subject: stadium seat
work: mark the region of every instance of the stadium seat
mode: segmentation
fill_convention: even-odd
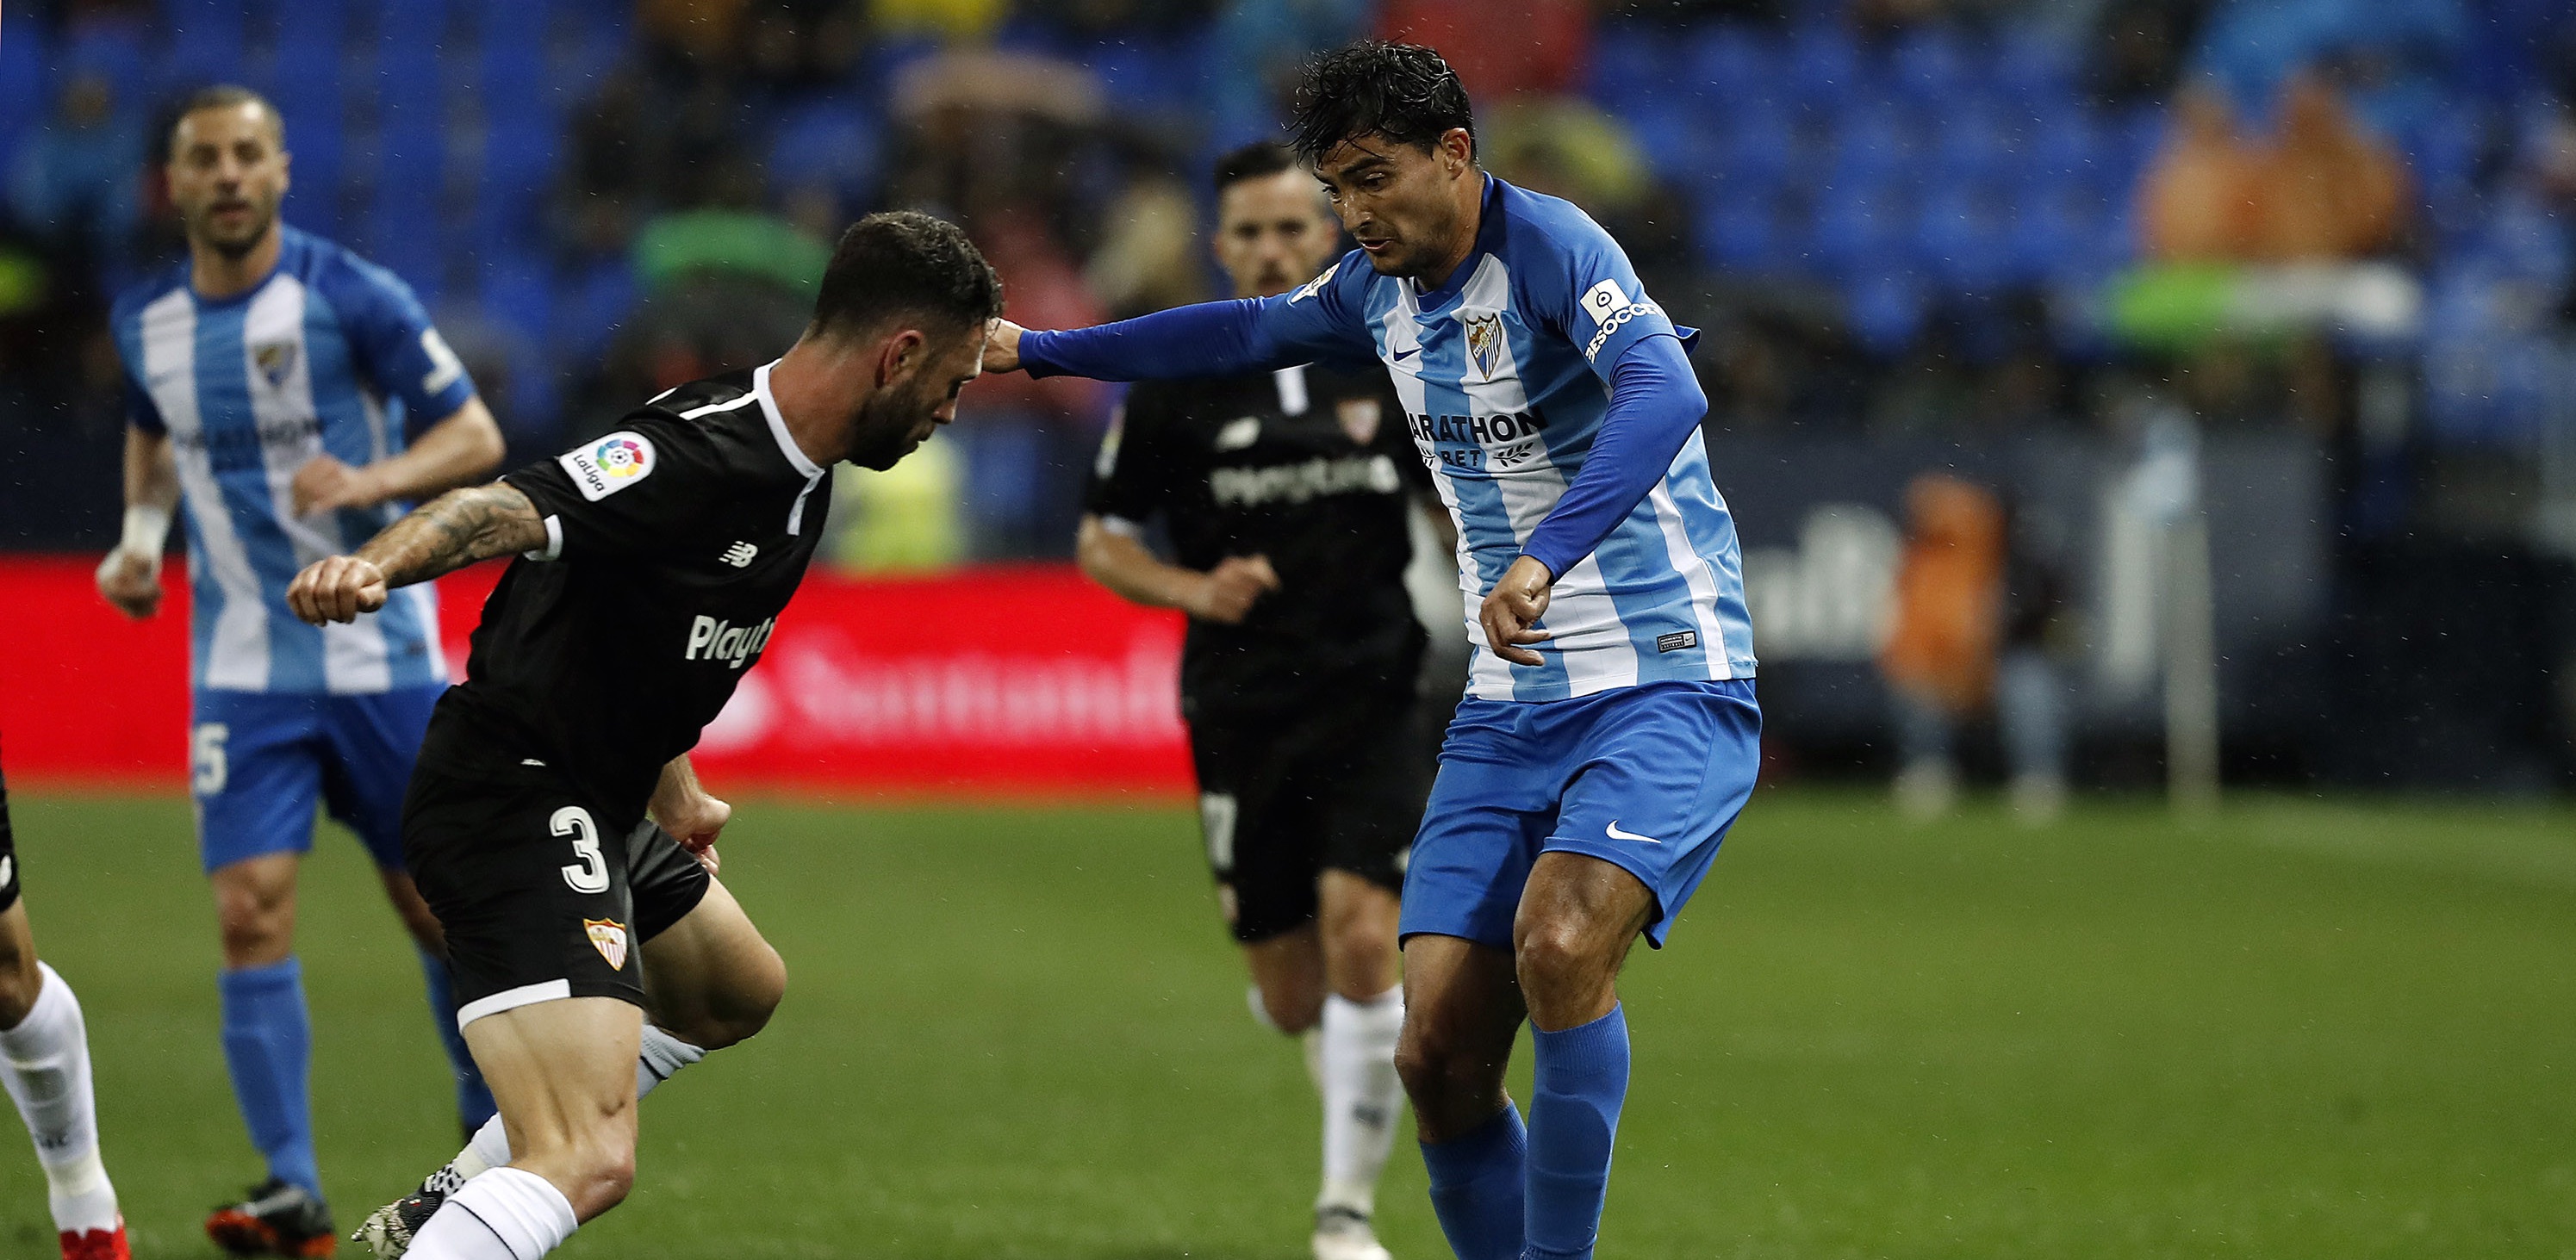
[[[1721,267],[1740,272],[1760,273],[1780,270],[1784,254],[1778,203],[1774,196],[1750,191],[1739,195],[1718,194],[1708,198],[1696,221],[1695,243],[1706,256]]]
[[[772,186],[783,188],[817,180],[827,183],[848,205],[870,204],[881,173],[883,127],[872,111],[854,101],[822,99],[792,109],[779,121],[767,160]]]
[[[160,89],[152,71],[153,59],[147,52],[140,27],[120,21],[77,24],[57,51],[57,73],[94,74],[105,78],[112,86],[119,109],[131,111],[147,110]]]
[[[1738,23],[1720,23],[1700,29],[1689,40],[1681,77],[1691,93],[1721,115],[1731,117],[1748,111],[1775,108],[1780,98],[1780,68],[1786,51],[1776,40],[1766,40]]]
[[[163,60],[161,92],[173,97],[209,83],[238,79],[242,75],[246,57],[245,13],[242,0],[165,0],[162,6],[167,53]]]
[[[15,170],[15,149],[42,121],[48,110],[51,84],[45,28],[21,6],[0,6],[0,173]]]
[[[1595,35],[1591,50],[1587,97],[1615,113],[1625,113],[1654,100],[1667,91],[1675,75],[1671,54],[1671,32],[1649,24],[1611,22],[1602,26]]]
[[[517,49],[541,57],[549,35],[553,6],[549,0],[473,0],[473,25],[475,37],[487,58],[506,49]]]
[[[1854,338],[1868,353],[1891,358],[1912,346],[1924,330],[1929,304],[1926,293],[1915,279],[1895,270],[1861,275],[1843,290],[1849,326]]]

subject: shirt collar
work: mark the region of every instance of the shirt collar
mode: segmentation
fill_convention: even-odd
[[[810,480],[820,476],[824,470],[803,452],[786,427],[770,387],[771,371],[777,365],[773,362],[756,368],[753,377],[753,392],[773,437],[785,458],[798,472]]]

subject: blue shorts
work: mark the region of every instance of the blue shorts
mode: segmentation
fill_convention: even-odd
[[[1749,798],[1760,767],[1760,715],[1752,680],[1654,683],[1552,702],[1502,702],[1469,697],[1462,702],[1444,740],[1438,773],[1406,871],[1399,938],[1426,933],[1455,936],[1505,950],[1512,948],[1514,919],[1531,869],[1542,851],[1578,852],[1625,868],[1656,895],[1656,912],[1644,935],[1655,948],[1706,874],[1725,834]]]
[[[194,692],[190,736],[190,783],[205,871],[267,854],[310,850],[316,800],[359,837],[381,869],[402,870],[401,811],[413,764],[433,707],[446,687],[433,685],[365,695],[285,694],[208,690]]]

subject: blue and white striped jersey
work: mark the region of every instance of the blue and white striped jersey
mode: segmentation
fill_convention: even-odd
[[[1559,575],[1540,626],[1554,637],[1533,647],[1545,664],[1515,667],[1489,652],[1478,624],[1479,605],[1578,475],[1611,400],[1607,376],[1629,346],[1646,335],[1682,335],[1644,292],[1623,251],[1603,229],[1574,205],[1489,178],[1475,250],[1440,291],[1376,273],[1356,251],[1300,290],[1261,302],[1261,331],[1281,345],[1319,354],[1371,353],[1387,368],[1455,523],[1467,630],[1475,649],[1470,692],[1488,700],[1551,700],[1651,682],[1753,677],[1756,668],[1734,524],[1713,484],[1702,437],[1694,430],[1663,476],[1592,553]]]
[[[319,629],[299,621],[287,608],[283,592],[299,569],[325,556],[347,552],[399,517],[408,504],[294,516],[288,487],[297,468],[324,452],[354,467],[403,451],[410,431],[444,419],[474,396],[472,383],[403,281],[330,242],[280,225],[282,251],[276,271],[249,292],[217,301],[195,295],[185,261],[127,292],[113,307],[112,326],[126,374],[129,424],[168,436],[183,490],[192,592],[192,682],[201,689],[291,693],[365,694],[448,682],[430,585],[398,589],[381,614]]]

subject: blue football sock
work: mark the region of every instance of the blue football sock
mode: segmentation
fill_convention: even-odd
[[[238,1103],[254,1143],[266,1158],[270,1174],[320,1195],[320,1185],[313,1142],[309,1095],[310,1028],[298,960],[291,956],[273,965],[224,972],[220,978],[223,1044]]]
[[[468,1134],[480,1129],[498,1109],[459,1029],[451,975],[446,963],[423,950],[419,952],[426,980],[428,996],[435,1024],[449,1060],[455,1084],[459,1117]]]
[[[1591,1260],[1603,1209],[1616,1129],[1630,1074],[1630,1043],[1622,1009],[1615,1005],[1608,1014],[1590,1023],[1554,1033],[1535,1029],[1533,1094],[1529,1118],[1526,1235],[1528,1260]]]
[[[1435,1213],[1457,1260],[1518,1260],[1522,1250],[1524,1165],[1527,1149],[1526,1133],[1519,1111],[1510,1104],[1478,1129],[1444,1143],[1421,1143]]]

